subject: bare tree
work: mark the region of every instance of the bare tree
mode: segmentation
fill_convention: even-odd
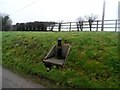
[[[53,29],[55,26],[55,22],[49,22],[48,24],[50,31],[53,31]]]
[[[80,17],[77,18],[77,22],[76,25],[77,23],[77,27],[78,31],[77,29],[78,32],[80,27],[81,31],[83,31],[83,26],[84,18]]]
[[[92,31],[92,25],[94,21],[99,17],[96,15],[91,14],[90,16],[85,16],[85,17],[88,21],[89,23],[90,31]]]

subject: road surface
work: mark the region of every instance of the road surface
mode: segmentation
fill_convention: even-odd
[[[30,80],[24,78],[8,70],[4,68],[2,68],[2,88],[46,88],[44,86],[36,83],[34,83]],[[1,69],[1,65],[0,67]]]

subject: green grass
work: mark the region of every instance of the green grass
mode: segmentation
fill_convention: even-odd
[[[72,87],[79,88],[77,87],[84,88],[120,88],[120,82],[118,82],[118,75],[120,68],[120,64],[118,60],[118,33],[114,32],[2,32],[2,62],[4,66],[14,71],[18,71],[23,73],[26,74],[34,75],[38,77],[43,78],[50,81],[56,85],[56,87]],[[71,45],[71,49],[67,59],[67,61],[64,68],[60,68],[58,69],[54,66],[48,73],[48,68],[45,67],[42,61],[52,46],[57,43],[58,42],[56,42],[59,37],[61,37],[63,43],[68,43]]]

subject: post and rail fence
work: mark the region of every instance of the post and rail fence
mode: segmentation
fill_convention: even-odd
[[[90,30],[89,22],[87,21],[83,21],[83,22],[82,26],[79,25],[78,27],[78,22],[66,22],[60,23],[62,22],[58,23],[55,23],[55,25],[53,29],[53,31],[90,31]],[[120,30],[120,20],[116,19],[117,20],[104,20],[104,25],[102,28],[102,20],[97,20],[93,22],[92,23],[92,27],[91,25],[92,30],[91,31],[103,31],[101,30],[106,31],[120,31],[119,28]]]

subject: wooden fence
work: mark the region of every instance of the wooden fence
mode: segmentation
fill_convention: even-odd
[[[65,22],[63,23],[56,23],[53,29],[53,31],[81,31],[77,24],[79,22]],[[103,32],[104,31],[120,31],[118,30],[120,27],[120,20],[116,19],[118,20],[104,20]],[[93,22],[91,28],[92,30],[91,31],[101,31],[102,29],[102,20],[97,20]],[[87,21],[83,21],[83,27],[82,25],[83,30],[82,31],[90,31],[90,30],[89,22]]]

